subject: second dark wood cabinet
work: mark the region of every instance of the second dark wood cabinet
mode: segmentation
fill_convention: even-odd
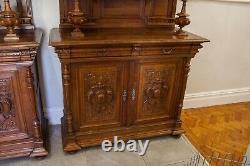
[[[3,31],[0,31],[0,99],[0,160],[8,158],[28,156],[29,157],[43,157],[48,155],[47,120],[44,115],[41,99],[38,72],[37,59],[39,55],[40,43],[42,36],[42,32],[39,28],[34,30],[21,30],[18,34],[22,41],[14,42],[8,42],[2,41],[3,37]]]

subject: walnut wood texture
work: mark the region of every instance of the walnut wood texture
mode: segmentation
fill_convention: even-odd
[[[98,145],[105,139],[111,139],[116,135],[124,139],[130,139],[150,137],[169,134],[178,135],[184,132],[181,127],[180,115],[190,64],[190,60],[194,57],[203,42],[207,42],[208,40],[189,33],[186,37],[181,37],[171,34],[160,28],[153,29],[141,28],[129,28],[124,29],[85,29],[85,39],[73,39],[71,36],[71,29],[52,29],[50,37],[50,44],[55,48],[62,65],[62,73],[64,92],[64,116],[62,120],[63,129],[62,127],[63,146],[65,151],[75,151],[87,146]]]
[[[223,157],[229,153],[233,154],[226,157],[231,157],[235,160],[241,159],[242,155],[245,155],[250,142],[250,102],[245,103],[240,103],[224,105],[202,108],[190,109],[184,110],[182,114],[183,126],[186,132],[187,137],[198,150],[205,156],[211,156],[212,151],[219,152],[221,157]],[[219,163],[212,163],[212,165],[223,165],[225,164]]]
[[[44,115],[41,102],[39,86],[39,80],[37,70],[37,57],[39,53],[40,42],[42,37],[42,31],[38,29],[36,30],[25,30],[19,31],[20,41],[11,43],[3,41],[3,32],[0,33],[0,107],[0,159],[25,156],[36,157],[46,156],[48,154],[47,147],[47,121],[44,117]]]

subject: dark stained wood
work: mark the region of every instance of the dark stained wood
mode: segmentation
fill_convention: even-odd
[[[182,108],[188,74],[190,67],[190,61],[202,46],[200,45],[209,40],[187,32],[185,36],[176,35],[174,28],[176,0],[131,0],[127,1],[107,0],[80,1],[88,21],[84,25],[81,30],[84,34],[84,38],[76,38],[72,37],[71,33],[73,29],[68,24],[66,19],[72,1],[60,0],[61,21],[60,28],[51,29],[50,40],[50,45],[54,47],[62,64],[62,73],[64,92],[64,116],[62,119],[62,129],[63,147],[65,151],[69,152],[76,151],[84,147],[98,145],[105,139],[113,140],[113,136],[118,136],[124,139],[133,139],[157,136],[169,134],[175,135],[179,135],[183,133],[181,126],[180,114]]]
[[[38,29],[36,30],[26,30],[18,31],[21,37],[19,42],[7,42],[3,41],[3,34],[1,31],[0,50],[0,159],[4,159],[9,158],[25,156],[36,157],[44,156],[48,155],[46,138],[47,132],[47,121],[44,117],[40,96],[39,81],[37,70],[37,57],[39,54],[39,48],[42,37],[42,31]]]

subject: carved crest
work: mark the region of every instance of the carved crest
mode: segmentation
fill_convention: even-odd
[[[167,70],[147,70],[145,73],[144,95],[143,100],[144,102],[143,107],[143,111],[148,112],[153,112],[158,110],[162,110],[162,109],[164,106],[164,100],[166,100],[166,96],[168,92],[168,77],[169,71]]]
[[[114,84],[113,81],[115,80],[112,76],[116,75],[111,72],[100,72],[96,73],[90,73],[86,74],[85,78],[85,88],[87,92],[86,94],[87,102],[87,117],[93,120],[94,119],[105,119],[105,115],[108,119],[108,115],[112,114],[112,112],[114,109],[114,91],[112,85]]]
[[[0,79],[0,132],[3,131],[15,129],[16,125],[16,124],[14,121],[15,113],[15,109],[13,103],[12,97],[9,88],[9,79]]]

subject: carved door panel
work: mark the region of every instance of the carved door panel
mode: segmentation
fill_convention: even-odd
[[[27,130],[25,126],[24,119],[23,115],[22,114],[20,96],[19,98],[20,86],[18,80],[19,80],[19,76],[18,71],[14,64],[13,66],[1,65],[0,68],[0,139],[1,137],[0,142],[22,139],[28,138]]]
[[[120,62],[92,62],[90,63],[78,63],[72,65],[73,81],[72,83],[73,87],[73,94],[75,94],[72,98],[72,104],[73,116],[77,121],[75,128],[81,131],[88,131],[88,129],[102,129],[114,127],[120,127],[124,122],[124,118],[126,101],[126,88],[127,84],[126,77],[126,63]]]
[[[134,104],[134,110],[132,109],[134,119],[132,123],[140,124],[149,123],[155,122],[156,123],[168,120],[174,118],[176,109],[175,107],[176,105],[178,95],[180,78],[182,65],[182,59],[166,59],[168,60],[161,59],[158,60],[142,60],[135,63],[135,67],[134,84],[135,85],[131,84],[132,89],[131,93],[131,97],[132,105]]]

